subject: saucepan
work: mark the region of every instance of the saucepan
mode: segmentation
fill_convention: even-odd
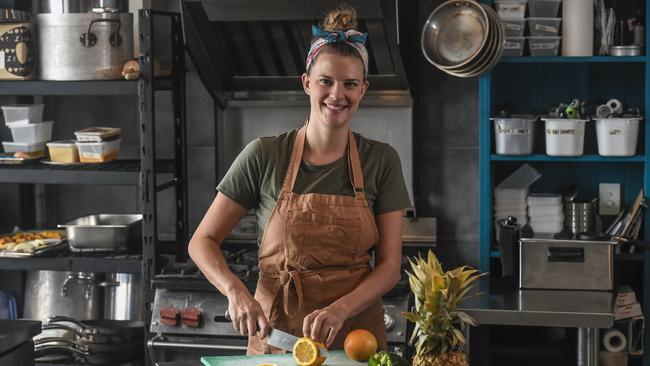
[[[480,54],[488,39],[490,25],[486,11],[479,3],[469,0],[450,0],[437,7],[427,18],[421,37],[421,48],[427,60],[438,68],[462,66],[470,62]]]

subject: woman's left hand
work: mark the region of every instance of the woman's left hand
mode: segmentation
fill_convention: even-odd
[[[341,329],[345,320],[346,320],[341,311],[339,311],[332,306],[330,306],[316,310],[305,317],[303,323],[303,335],[312,339],[323,343],[328,347],[330,347],[338,333]]]

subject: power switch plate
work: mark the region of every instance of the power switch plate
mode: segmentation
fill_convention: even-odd
[[[620,211],[621,207],[620,195],[620,184],[612,183],[599,183],[599,215],[618,215]]]

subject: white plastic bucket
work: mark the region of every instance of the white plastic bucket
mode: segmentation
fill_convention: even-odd
[[[639,122],[642,118],[615,118],[595,119],[598,147],[598,154],[604,156],[633,156],[636,151],[638,138]]]
[[[546,154],[550,156],[578,156],[583,155],[585,129],[586,123],[590,120],[582,119],[564,119],[544,118],[545,126]]]

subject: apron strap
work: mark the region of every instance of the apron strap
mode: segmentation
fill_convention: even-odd
[[[364,181],[363,172],[361,166],[358,148],[355,138],[351,130],[349,130],[348,137],[347,151],[348,161],[348,173],[357,199],[365,199],[364,188]],[[281,188],[281,192],[285,192],[290,194],[293,190],[302,159],[306,136],[306,125],[297,131],[293,146],[289,165]]]

